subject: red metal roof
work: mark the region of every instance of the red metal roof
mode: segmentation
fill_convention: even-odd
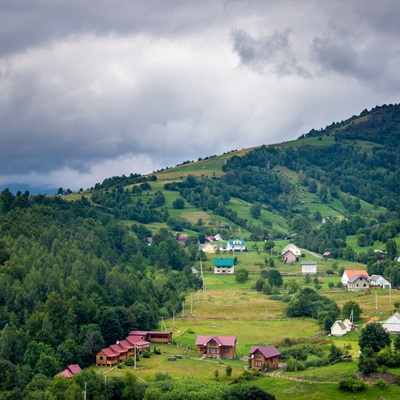
[[[82,372],[82,370],[78,364],[71,364],[73,365],[69,365],[67,368],[56,375],[54,376],[63,376],[67,378],[71,378],[78,373]]]
[[[135,347],[133,343],[130,343],[128,340],[124,339],[126,340],[121,340],[119,343],[120,345],[126,349],[133,349]]]
[[[278,349],[274,346],[270,345],[272,346],[252,346],[250,351],[250,355],[254,354],[255,352],[260,351],[264,356],[266,359],[274,357],[281,355],[281,354]]]
[[[133,345],[137,344],[135,345],[139,346],[150,345],[150,342],[145,341],[140,338],[142,337],[135,336],[131,336],[131,335],[127,337],[126,340]]]
[[[128,351],[122,347],[118,344],[112,344],[114,345],[110,345],[109,348],[114,352],[120,354],[126,353]]]
[[[213,339],[221,346],[234,346],[236,343],[236,337],[234,336],[218,336],[202,335],[198,335],[196,341],[196,345],[206,345],[209,341]]]
[[[115,353],[112,349],[108,348],[104,348],[99,351],[103,352],[107,357],[116,357],[119,355]]]

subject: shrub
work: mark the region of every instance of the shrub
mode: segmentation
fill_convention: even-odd
[[[149,351],[145,350],[146,351],[143,351],[142,357],[145,358],[150,358],[151,354]]]
[[[128,366],[133,366],[134,364],[134,358],[131,356],[125,359],[125,365]]]
[[[343,391],[352,392],[354,393],[363,391],[367,389],[367,385],[364,380],[359,380],[351,376],[346,379],[339,382],[339,389]]]
[[[375,386],[376,386],[381,390],[387,390],[389,385],[388,382],[383,379],[379,379],[375,382]]]
[[[335,274],[334,273],[334,271],[330,269],[327,269],[326,272],[326,274],[331,275]]]

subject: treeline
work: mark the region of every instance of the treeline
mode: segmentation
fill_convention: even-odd
[[[25,194],[13,195],[5,189],[0,195],[0,325],[2,331],[0,339],[0,388],[11,391],[18,387],[24,394],[24,398],[29,398],[30,383],[38,380],[40,376],[51,378],[68,364],[77,363],[84,367],[93,363],[95,353],[101,348],[125,337],[130,330],[155,329],[161,317],[168,318],[174,310],[179,311],[186,292],[199,287],[200,281],[191,271],[193,256],[179,246],[174,237],[168,232],[161,232],[153,245],[149,246],[110,214],[103,213],[84,199],[76,202],[66,202],[58,197],[32,196]],[[6,379],[16,371],[23,371],[23,382]]]

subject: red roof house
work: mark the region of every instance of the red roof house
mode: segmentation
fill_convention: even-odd
[[[279,363],[279,357],[281,354],[278,349],[274,346],[252,346],[250,352],[251,364],[251,368],[261,370],[259,369],[272,368],[277,368]]]
[[[67,367],[67,368],[56,375],[54,376],[63,376],[69,379],[73,377],[75,375],[82,372],[82,370],[78,364],[72,364]]]
[[[196,341],[198,355],[202,355],[203,357],[232,359],[236,358],[236,345],[237,341],[235,336],[218,336],[202,335],[198,335]]]
[[[96,355],[96,365],[103,366],[109,366],[117,364],[119,361],[119,355],[117,354],[109,348],[102,348]]]

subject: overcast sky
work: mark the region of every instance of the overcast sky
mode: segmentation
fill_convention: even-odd
[[[186,0],[9,0],[0,0],[0,184],[18,183],[77,189],[90,187],[108,177],[133,173],[148,173],[186,161],[237,149],[295,139],[313,128],[317,129],[379,105],[399,102],[400,82],[400,1],[396,0],[314,0]]]

